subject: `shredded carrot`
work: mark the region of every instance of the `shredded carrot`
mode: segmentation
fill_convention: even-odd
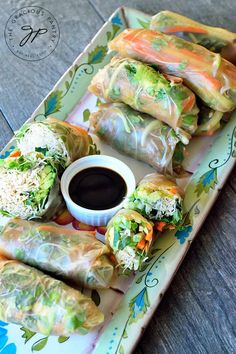
[[[150,241],[151,241],[152,237],[152,231],[150,230],[148,234],[145,236],[145,240]]]
[[[16,151],[11,152],[9,156],[10,157],[17,157],[21,155],[21,154],[19,150],[14,150]]]
[[[112,254],[109,255],[110,260],[114,263],[117,263],[115,256]]]
[[[201,28],[197,28],[189,26],[172,26],[174,27],[170,27],[166,29],[165,28],[165,33],[169,33],[184,32],[201,33],[201,34],[203,33],[207,34],[209,32],[206,30]]]
[[[142,249],[140,250],[144,249],[145,245],[145,240],[143,239],[140,241],[139,241],[136,247],[139,249]]]
[[[161,221],[157,223],[156,226],[157,230],[161,232],[162,232],[164,227],[165,227],[167,223],[163,221]]]
[[[177,194],[178,190],[177,191],[177,187],[172,187],[170,190],[171,193],[173,194]]]
[[[74,129],[80,133],[86,135],[87,135],[87,131],[83,128],[76,125],[74,125],[64,121],[63,123],[68,126]]]
[[[148,253],[149,247],[149,243],[146,243],[145,248],[145,253]]]

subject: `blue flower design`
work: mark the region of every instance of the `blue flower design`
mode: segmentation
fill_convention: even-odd
[[[0,159],[4,159],[9,156],[11,152],[15,149],[15,146],[10,146],[8,150],[4,153],[0,155]]]
[[[186,226],[184,227],[180,230],[177,231],[175,235],[178,240],[179,240],[180,244],[184,244],[185,241],[191,232],[192,230],[192,226]]]
[[[7,337],[8,330],[5,328],[8,324],[4,322],[0,321],[0,354],[16,354],[16,345],[13,343],[11,343],[7,344],[8,340],[8,335]]]
[[[114,24],[118,25],[122,25],[122,22],[118,14],[112,18],[111,22]]]

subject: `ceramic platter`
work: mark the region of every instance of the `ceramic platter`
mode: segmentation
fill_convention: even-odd
[[[84,291],[92,298],[105,314],[106,322],[96,330],[84,336],[76,335],[69,337],[46,337],[19,326],[0,322],[0,354],[27,354],[39,351],[43,354],[55,353],[60,354],[99,354],[130,353],[134,348],[180,265],[193,240],[204,221],[219,192],[233,167],[236,154],[236,113],[232,113],[230,121],[216,134],[210,138],[193,138],[189,146],[189,154],[185,162],[185,169],[191,173],[190,177],[179,181],[185,189],[184,210],[184,227],[179,231],[170,231],[165,233],[157,239],[153,249],[153,255],[143,269],[134,276],[124,279],[120,279],[109,289],[100,291]],[[129,8],[119,8],[103,26],[84,51],[76,60],[33,114],[28,121],[41,120],[50,115],[60,119],[88,128],[88,119],[90,111],[94,111],[98,103],[97,98],[88,92],[87,88],[92,78],[96,72],[110,61],[112,55],[108,52],[107,43],[119,33],[128,27],[145,27],[150,19],[148,15]],[[94,140],[102,153],[116,157],[128,164],[134,173],[137,182],[146,174],[153,171],[151,167],[120,154],[107,145],[103,144],[98,139]],[[0,157],[5,159],[15,147],[12,139],[2,152]]]

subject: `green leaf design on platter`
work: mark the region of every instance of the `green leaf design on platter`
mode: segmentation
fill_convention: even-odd
[[[83,112],[83,122],[87,122],[89,119],[90,114],[90,110],[89,109],[85,109]]]
[[[131,324],[137,321],[144,316],[150,306],[147,289],[145,286],[134,298],[132,298],[129,304],[129,306],[131,314],[129,321],[129,324]]]
[[[150,21],[144,21],[140,19],[138,19],[138,22],[142,28],[149,29],[150,25]]]
[[[110,41],[112,37],[112,34],[109,30],[106,34],[107,37],[107,41]]]
[[[113,29],[112,39],[113,39],[119,30],[120,28],[120,26],[115,24],[112,24],[112,31]]]
[[[69,90],[70,86],[69,82],[67,80],[65,83],[66,90]]]
[[[145,275],[146,274],[143,274],[137,279],[136,284],[142,283],[141,282],[142,280]]]
[[[51,115],[52,114],[58,111],[59,111],[62,106],[61,103],[62,95],[62,91],[56,90],[51,93],[45,101],[44,104],[45,112],[45,116]]]
[[[26,339],[25,340],[24,344],[25,342],[25,344],[37,333],[35,332],[34,332],[24,327],[22,327],[19,329],[25,333],[22,334],[22,338]]]
[[[124,349],[123,345],[120,345],[118,352],[120,354],[124,354],[125,352],[124,353]]]
[[[66,342],[70,337],[63,336],[59,336],[58,339],[58,341],[60,344]]]
[[[46,345],[48,341],[48,337],[45,337],[41,339],[34,343],[31,348],[32,351],[41,351]]]
[[[107,53],[107,47],[105,46],[97,46],[93,51],[88,54],[88,64],[97,64],[102,62]]]
[[[217,183],[217,168],[216,168],[208,171],[202,175],[197,183],[196,187],[195,192],[197,195],[198,196],[200,196],[203,192],[208,193],[210,189],[212,189],[214,190]]]

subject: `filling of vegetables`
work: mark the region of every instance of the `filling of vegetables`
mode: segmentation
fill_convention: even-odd
[[[151,220],[164,221],[169,224],[178,225],[182,218],[182,211],[181,202],[178,195],[174,195],[161,190],[156,191],[152,192],[147,191],[140,188],[140,189],[135,191],[129,199],[128,203],[128,207],[137,211],[144,215]]]
[[[2,162],[3,166],[0,170],[0,213],[7,216],[19,216],[23,218],[33,218],[41,215],[46,203],[47,203],[50,191],[54,184],[56,179],[56,170],[51,165],[46,163],[43,159],[33,160],[21,156],[18,158],[10,158]]]
[[[69,158],[67,149],[60,135],[50,130],[46,125],[39,123],[35,123],[26,128],[23,127],[17,134],[18,144],[18,148],[20,149],[22,156],[32,152],[39,152],[48,157],[53,157],[54,160],[66,164],[68,158]]]
[[[146,223],[141,220],[128,220],[123,216],[122,216],[114,221],[113,226],[109,231],[109,240],[111,246],[115,252],[116,258],[120,266],[121,266],[125,269],[138,270],[141,264],[147,259],[146,255],[147,255],[151,239],[150,239],[149,235],[150,231],[148,228]]]

